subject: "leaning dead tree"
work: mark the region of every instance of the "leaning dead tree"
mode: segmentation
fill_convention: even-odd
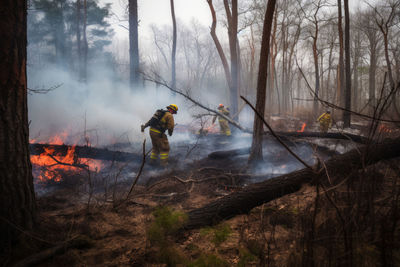
[[[193,210],[188,213],[189,219],[185,225],[185,229],[192,229],[215,224],[238,215],[247,213],[255,207],[299,190],[303,184],[315,182],[325,182],[328,176],[337,178],[335,183],[339,183],[349,172],[349,170],[356,170],[377,162],[381,160],[388,159],[400,156],[400,139],[398,139],[353,150],[341,155],[333,157],[323,164],[324,168],[320,168],[319,164],[315,165],[312,170],[307,168],[267,180],[263,182],[250,185],[237,192],[231,194],[216,200],[203,207]]]

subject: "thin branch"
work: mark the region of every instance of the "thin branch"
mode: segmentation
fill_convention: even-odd
[[[235,121],[233,120],[229,117],[215,110],[209,108],[205,106],[188,95],[184,93],[183,93],[179,90],[175,89],[170,86],[163,80],[161,78],[158,74],[154,73],[156,77],[156,78],[148,76],[147,74],[143,73],[142,73],[144,80],[152,82],[163,86],[167,88],[173,92],[182,96],[190,101],[196,105],[214,114],[223,118],[233,125],[234,126],[241,130],[245,132],[251,133],[251,131],[250,130],[245,128]]]
[[[368,119],[376,120],[385,122],[396,123],[400,123],[400,121],[393,120],[389,120],[378,118],[364,114],[359,113],[342,107],[336,105],[330,102],[326,101],[318,97],[315,92],[311,87],[304,73],[298,63],[297,58],[296,59],[296,64],[302,76],[306,83],[306,84],[310,91],[313,97],[323,104],[329,107],[340,110],[349,112],[360,117],[362,117]],[[389,95],[394,95],[400,88],[400,81],[397,86],[390,91]]]
[[[142,153],[143,151],[142,163],[134,181],[125,199],[125,201],[128,200],[129,197],[139,178],[141,174],[145,163],[146,157],[150,152],[152,150],[149,150],[146,154],[145,147],[146,139],[144,139],[143,144],[143,148]],[[122,204],[122,203],[123,202],[119,203]]]
[[[45,94],[50,92],[62,86],[63,84],[61,83],[56,85],[55,85],[48,88],[35,88],[37,89],[26,88],[28,89],[28,93],[30,94],[34,93],[39,94]]]

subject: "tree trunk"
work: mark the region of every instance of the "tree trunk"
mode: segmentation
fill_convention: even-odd
[[[348,0],[344,0],[345,22],[345,65],[346,79],[345,100],[345,109],[350,110],[351,110],[351,80],[350,59],[350,24],[349,13]],[[351,113],[348,111],[344,111],[343,116],[344,127],[350,127],[351,121]]]
[[[368,82],[369,90],[369,100],[368,98],[371,114],[374,110],[376,101],[375,100],[375,91],[376,79],[377,59],[377,55],[378,41],[376,31],[372,27],[370,20],[367,17],[367,24],[365,32],[367,36],[368,40],[369,50],[370,54],[369,71],[369,84]]]
[[[359,76],[358,70],[359,66],[359,62],[361,55],[360,50],[361,52],[361,43],[360,34],[358,31],[354,39],[354,51],[353,72],[353,105],[352,105],[355,111],[358,111],[359,95],[359,90],[358,86]]]
[[[172,88],[176,89],[176,55],[177,35],[176,22],[175,15],[174,4],[174,0],[170,0],[171,10],[171,14],[173,26],[173,41],[172,45],[171,64],[172,69],[171,84]]]
[[[342,0],[338,0],[338,25],[339,45],[339,55],[338,78],[337,97],[338,105],[342,107],[344,106],[344,90],[345,86],[344,77],[344,51],[343,38],[342,17],[342,6],[341,4]]]
[[[83,59],[82,78],[85,83],[87,80],[87,69],[88,51],[87,32],[87,0],[84,0],[84,7],[83,26]]]
[[[80,30],[81,24],[81,0],[77,0],[76,3],[76,10],[77,18],[76,29],[77,55],[78,55],[77,62],[78,66],[77,67],[78,72],[78,76],[81,80],[82,68],[82,55],[81,38],[81,34]]]
[[[130,75],[130,86],[132,90],[139,85],[139,58],[138,35],[138,17],[137,0],[129,0],[129,47],[130,67],[129,71]]]
[[[33,227],[36,208],[33,184],[32,169],[29,156],[29,137],[27,99],[26,59],[27,33],[27,2],[22,0],[3,0],[0,12],[0,56],[0,82],[1,86],[0,109],[1,118],[0,123],[0,224],[1,233],[0,241],[2,245],[16,239],[22,232],[16,231],[16,227],[29,230]]]
[[[266,86],[268,63],[270,37],[276,1],[277,0],[269,0],[268,2],[264,20],[262,40],[260,55],[259,67],[257,85],[256,109],[264,118],[265,108]],[[251,150],[249,158],[249,163],[254,163],[258,161],[262,160],[262,146],[263,124],[262,120],[255,113],[253,131],[253,136]]]
[[[216,19],[216,15],[214,7],[212,3],[212,0],[207,0],[207,2],[209,6],[212,17],[212,23],[211,27],[210,32],[211,35],[222,63],[228,87],[231,88],[231,75],[229,69],[228,63],[225,55],[223,51],[222,47],[216,34],[216,26],[217,22]]]
[[[224,5],[227,17],[228,25],[228,37],[230,50],[231,70],[231,79],[230,96],[231,110],[231,114],[238,114],[238,102],[239,80],[239,68],[238,63],[237,40],[238,18],[238,0],[231,0],[231,12],[230,10],[228,0],[224,0]]]
[[[184,227],[187,229],[193,229],[216,224],[222,221],[233,217],[237,215],[247,213],[255,207],[283,196],[298,191],[303,184],[315,181],[323,182],[327,178],[326,173],[337,178],[334,184],[338,184],[342,179],[348,175],[348,171],[358,169],[377,162],[381,160],[400,156],[400,139],[394,141],[353,150],[344,154],[333,157],[325,162],[326,169],[316,172],[309,169],[304,169],[270,179],[260,183],[250,185],[237,192],[231,194],[216,200],[203,207],[193,210],[188,213],[189,218]]]
[[[273,99],[274,95],[274,81],[275,77],[274,73],[275,67],[275,61],[277,54],[275,47],[277,46],[276,43],[277,20],[277,12],[275,12],[274,19],[274,24],[272,32],[270,49],[270,74],[267,81],[269,81],[268,85],[268,89],[269,93],[267,100],[268,100],[269,113],[270,112],[271,114],[274,109],[274,103]],[[280,112],[280,107],[278,102],[278,112]],[[279,100],[278,96],[277,97]]]
[[[319,101],[318,103],[319,93],[320,82],[319,71],[318,52],[317,48],[318,28],[318,24],[316,24],[316,28],[315,35],[313,38],[313,56],[314,60],[315,76],[315,93],[313,105],[313,112],[315,118],[318,115],[319,111]]]

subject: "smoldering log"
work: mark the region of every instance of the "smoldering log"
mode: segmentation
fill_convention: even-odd
[[[131,153],[118,151],[114,151],[106,149],[101,148],[97,148],[85,146],[75,146],[75,155],[80,158],[88,158],[100,160],[120,161],[121,162],[136,161],[140,162],[143,155]],[[72,148],[72,146],[64,145],[35,144],[30,144],[30,155],[39,155],[45,152],[45,148],[54,149],[54,155],[66,156],[68,150]]]
[[[345,133],[327,132],[329,133],[315,132],[276,132],[277,135],[281,137],[290,137],[301,138],[310,137],[321,138],[334,139],[338,139],[347,140],[362,144],[367,144],[369,140],[365,137],[357,135]],[[266,132],[267,135],[270,132]]]
[[[253,208],[288,194],[294,193],[300,189],[303,184],[315,181],[325,182],[328,174],[335,177],[337,184],[341,181],[350,170],[360,169],[364,166],[372,164],[384,159],[388,159],[400,156],[400,139],[397,139],[352,150],[344,154],[335,156],[325,162],[326,169],[319,166],[314,166],[315,171],[306,168],[301,170],[277,177],[269,179],[263,182],[250,185],[241,190],[216,200],[200,208],[193,210],[188,213],[188,221],[183,228],[188,229],[192,229],[216,224],[223,220],[231,218],[237,215],[247,213]]]
[[[250,153],[250,147],[246,147],[248,148],[242,148],[229,150],[225,150],[215,151],[209,154],[208,153],[208,158],[215,159],[223,159],[235,157],[235,156],[246,155]],[[326,147],[315,144],[311,144],[304,141],[296,141],[294,142],[284,137],[284,141],[287,141],[291,143],[295,143],[297,145],[307,145],[315,147],[317,153],[319,153],[330,156],[337,155],[340,153],[338,152],[330,149]],[[293,144],[289,144],[290,147]],[[278,142],[277,145],[279,145]]]

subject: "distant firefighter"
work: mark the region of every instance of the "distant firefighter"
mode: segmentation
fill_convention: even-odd
[[[158,158],[159,157],[162,166],[166,167],[168,164],[168,160],[170,148],[167,136],[164,132],[168,130],[169,137],[170,135],[171,137],[175,126],[174,121],[173,114],[177,114],[178,108],[176,104],[172,104],[167,106],[167,110],[158,109],[153,116],[145,125],[141,125],[141,131],[143,132],[146,127],[150,126],[150,131],[149,131],[152,143],[152,152],[150,158],[150,164],[155,165]]]
[[[326,133],[331,126],[332,124],[332,120],[331,115],[329,110],[328,110],[320,116],[317,120],[318,123],[319,121],[320,127],[320,131],[324,133]]]
[[[213,118],[212,123],[213,124],[215,123],[217,116],[218,118],[219,123],[220,127],[220,131],[222,135],[223,134],[227,136],[230,136],[231,134],[230,128],[227,120],[220,116],[215,115]],[[229,109],[228,107],[225,108],[223,104],[219,104],[218,109],[219,112],[224,115],[229,117],[230,114]]]

